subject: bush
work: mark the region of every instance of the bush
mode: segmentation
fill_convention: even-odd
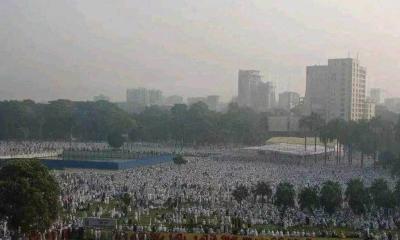
[[[119,148],[123,146],[125,140],[122,136],[122,135],[116,132],[109,134],[107,138],[108,144],[113,148]]]
[[[182,164],[186,164],[187,162],[187,160],[181,155],[176,155],[173,159],[174,163],[179,165]]]

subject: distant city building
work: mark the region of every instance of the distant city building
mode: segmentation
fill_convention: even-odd
[[[155,105],[161,105],[163,100],[162,93],[160,90],[149,89],[143,88],[138,88],[134,89],[128,89],[127,92],[127,100],[128,108],[130,112],[138,112],[142,111],[147,107]]]
[[[191,105],[200,102],[202,102],[206,104],[209,110],[216,111],[219,104],[219,96],[215,95],[209,95],[211,96],[203,97],[190,97],[187,99],[188,105]]]
[[[400,113],[400,98],[398,97],[394,97],[396,98],[387,98],[384,100],[384,104],[387,108],[389,110],[396,113]]]
[[[377,104],[383,104],[384,102],[384,93],[383,89],[377,88],[371,88],[370,91],[370,97],[372,100],[373,101]]]
[[[183,104],[184,102],[183,97],[178,95],[174,95],[166,97],[164,101],[164,105],[169,106],[174,106],[176,104]]]
[[[371,119],[375,117],[375,110],[376,102],[370,98],[367,98],[365,104],[365,114],[364,118],[367,119]]]
[[[211,95],[206,97],[206,102],[205,102],[210,110],[215,111],[217,111],[217,109],[219,102],[219,96],[215,95]]]
[[[110,101],[110,98],[109,97],[102,94],[98,95],[93,97],[93,101]]]
[[[147,105],[151,106],[156,105],[161,106],[163,103],[163,96],[162,91],[153,89],[149,89],[151,90],[148,90],[149,100],[149,104]]]
[[[239,106],[244,107],[249,107],[257,111],[266,111],[274,107],[276,102],[275,95],[275,87],[272,82],[263,82],[261,77],[260,71],[256,70],[239,70],[238,75],[238,102]]]
[[[300,95],[298,94],[299,93],[286,91],[279,94],[279,107],[286,110],[289,110],[298,105],[300,101]]]
[[[366,68],[360,65],[358,59],[346,58],[340,59],[328,59],[328,65],[318,66],[310,66],[306,68],[307,75],[305,100],[309,112],[315,112],[321,114],[324,118],[328,120],[336,118],[340,118],[346,120],[359,120],[368,117],[366,106]]]

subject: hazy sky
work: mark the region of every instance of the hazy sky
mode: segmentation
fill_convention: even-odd
[[[11,98],[15,99],[30,98],[40,101],[59,98],[90,99],[95,95],[102,93],[117,101],[125,99],[126,88],[143,87],[162,89],[167,94],[180,94],[186,96],[200,96],[208,94],[218,94],[227,100],[237,93],[237,69],[260,69],[267,80],[275,81],[279,91],[288,89],[305,93],[305,65],[326,64],[328,58],[359,56],[363,65],[367,67],[368,86],[384,88],[390,96],[400,95],[400,1],[353,0],[345,1],[278,0],[274,1],[218,0],[196,0],[188,1],[166,0],[0,0],[0,99]]]

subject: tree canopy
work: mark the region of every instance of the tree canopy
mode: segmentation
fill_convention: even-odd
[[[332,214],[340,207],[342,203],[342,190],[340,185],[338,182],[328,181],[323,183],[323,185],[320,192],[320,201],[321,205],[326,209],[324,210],[330,214]]]
[[[295,203],[296,191],[295,193],[294,187],[291,183],[285,182],[281,182],[277,187],[275,197],[275,201],[276,205],[281,207],[285,209],[285,208],[289,207],[293,207]]]
[[[37,160],[12,160],[0,170],[0,220],[7,220],[9,227],[15,231],[19,228],[25,233],[38,230],[42,232],[50,227],[53,222],[57,219],[59,213],[60,205],[59,199],[60,191],[59,187],[53,176],[49,173],[48,169]]]

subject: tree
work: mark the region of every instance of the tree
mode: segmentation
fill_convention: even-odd
[[[319,204],[318,188],[316,187],[306,187],[302,189],[299,195],[299,203],[300,207],[302,210],[306,209],[312,212],[315,209],[319,207],[320,203]]]
[[[288,207],[293,207],[295,203],[295,199],[296,195],[293,185],[287,182],[281,182],[277,187],[275,195],[275,203],[276,205],[285,209]]]
[[[49,228],[58,216],[60,205],[59,199],[60,191],[59,187],[53,176],[49,173],[48,169],[37,160],[13,160],[0,170],[0,220],[7,220],[10,229],[16,231],[20,227],[23,233],[27,233],[31,231],[43,231]]]
[[[329,128],[327,124],[324,125],[324,126],[319,129],[319,137],[320,141],[324,144],[324,161],[326,165],[327,159],[327,147],[328,143],[332,141],[331,136],[331,134]]]
[[[260,196],[262,197],[262,201],[264,204],[264,198],[266,195],[269,199],[270,198],[272,194],[272,190],[270,184],[265,182],[258,182],[254,189],[253,190],[253,194],[256,196]]]
[[[345,192],[346,200],[347,200],[350,207],[355,214],[361,214],[365,213],[366,209],[366,208],[369,204],[369,195],[367,190],[364,186],[363,182],[359,179],[352,179],[347,183],[347,187]]]
[[[394,197],[395,203],[397,207],[400,207],[400,181],[399,179],[396,183],[393,195],[394,195]]]
[[[339,208],[341,207],[342,201],[342,190],[340,184],[337,182],[329,181],[325,181],[327,182],[324,182],[320,192],[320,202],[321,204],[324,208],[327,213],[332,214]]]
[[[389,208],[393,208],[395,204],[395,200],[394,195],[390,189],[387,183],[387,181],[381,178],[379,178],[374,180],[369,189],[372,199],[376,207],[380,208],[384,208],[388,209]]]
[[[341,154],[340,153],[341,146],[345,141],[346,143],[346,139],[347,129],[346,131],[347,126],[347,122],[341,119],[331,119],[333,120],[329,121],[327,125],[329,133],[330,139],[332,140],[336,139],[336,160],[338,164],[340,161]]]
[[[233,190],[232,194],[236,201],[240,203],[241,202],[246,198],[248,197],[249,193],[247,187],[243,185],[239,185],[236,189]]]
[[[173,161],[174,163],[179,165],[184,164],[188,163],[187,162],[187,161],[181,154],[177,154],[179,155],[174,156]]]
[[[120,133],[116,132],[112,133],[107,137],[108,144],[113,148],[119,148],[123,146],[125,140]]]

